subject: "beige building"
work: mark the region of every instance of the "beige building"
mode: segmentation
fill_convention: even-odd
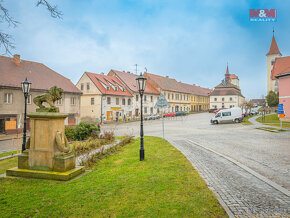
[[[121,82],[118,78],[112,76],[108,76],[103,74],[97,74],[93,73],[85,72],[77,83],[77,87],[83,92],[81,99],[81,120],[97,122],[110,121],[122,120],[127,119],[132,119],[133,115],[133,111],[132,100],[133,96]]]
[[[191,111],[207,111],[209,103],[208,99],[208,95],[210,90],[205,88],[176,81],[176,80],[168,77],[164,77],[157,75],[153,74],[145,73],[145,76],[150,84],[160,92],[164,95],[170,106],[170,108],[166,110],[169,112],[186,111],[190,112]]]
[[[274,33],[273,31],[273,35],[271,45],[269,50],[267,54],[266,53],[267,59],[267,94],[271,91],[278,92],[278,79],[272,76],[272,71],[274,63],[276,58],[281,57],[282,55],[280,52],[275,39]]]
[[[24,106],[24,95],[21,86],[21,82],[25,80],[26,77],[32,83],[30,92],[28,97],[27,112],[35,112],[37,107],[33,102],[34,97],[47,93],[50,88],[56,85],[64,90],[61,101],[56,102],[56,106],[58,106],[61,112],[68,113],[69,117],[65,121],[65,125],[74,125],[79,122],[80,106],[80,99],[81,93],[70,80],[57,73],[46,66],[40,63],[25,60],[21,60],[19,55],[14,55],[13,58],[2,56],[0,56],[0,124],[0,134],[4,133],[8,134],[12,133],[21,132],[23,128]],[[30,123],[28,117],[27,126],[29,130]]]
[[[231,83],[231,80],[229,72],[228,65],[225,76],[225,79],[217,86],[214,89],[210,94],[210,109],[230,108],[235,107],[239,107],[244,103],[245,99],[241,92],[240,88],[238,86]]]

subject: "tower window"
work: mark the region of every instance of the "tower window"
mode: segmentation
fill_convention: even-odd
[[[271,61],[271,65],[273,65],[275,60],[273,58]]]

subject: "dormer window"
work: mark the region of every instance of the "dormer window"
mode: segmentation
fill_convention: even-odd
[[[115,91],[118,91],[118,87],[115,87]]]
[[[110,87],[108,86],[107,85],[106,90],[110,90]]]

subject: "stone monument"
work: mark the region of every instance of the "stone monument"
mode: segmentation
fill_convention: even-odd
[[[55,101],[61,99],[63,90],[55,86],[50,89],[49,93],[34,98],[34,103],[39,107],[35,112],[28,114],[31,124],[31,135],[25,146],[25,150],[22,154],[18,156],[18,167],[13,168],[6,171],[6,175],[10,176],[34,178],[58,180],[68,180],[84,172],[84,168],[80,166],[75,167],[75,155],[70,149],[65,133],[64,121],[69,115],[64,113],[59,113],[59,109],[54,105]],[[49,103],[50,107],[44,107],[43,102]]]

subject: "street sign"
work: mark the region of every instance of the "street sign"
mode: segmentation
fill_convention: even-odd
[[[169,104],[165,98],[163,94],[159,94],[161,95],[159,96],[157,102],[154,107],[155,108],[168,108],[170,107]]]
[[[162,108],[162,125],[163,139],[164,141],[164,119],[163,114],[164,108],[170,108],[170,106],[166,99],[165,98],[163,94],[159,94],[161,95],[159,96],[157,102],[154,107],[155,108]]]

